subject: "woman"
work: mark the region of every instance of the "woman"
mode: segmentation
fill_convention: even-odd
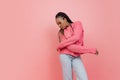
[[[60,54],[60,60],[62,65],[63,79],[66,80],[71,80],[73,79],[72,70],[73,69],[75,71],[76,75],[76,79],[79,80],[88,80],[87,74],[81,59],[81,54],[89,53],[98,55],[98,52],[96,48],[88,48],[84,46],[83,38],[84,36],[84,32],[81,22],[79,21],[72,22],[69,17],[68,17],[66,13],[62,12],[58,12],[55,17],[57,25],[58,25],[60,29],[58,33],[59,38],[59,42],[60,42],[57,48],[57,52],[58,50]]]

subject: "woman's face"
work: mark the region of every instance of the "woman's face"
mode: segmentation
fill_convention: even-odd
[[[56,20],[56,22],[59,27],[59,28],[63,29],[66,28],[67,24],[67,22],[66,18],[61,17],[57,17]]]

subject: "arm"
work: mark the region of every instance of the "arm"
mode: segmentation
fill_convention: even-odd
[[[58,36],[59,44],[61,42],[60,31],[58,32]],[[59,52],[60,50],[61,49],[57,47],[57,51]]]
[[[81,22],[79,22],[79,21],[75,23],[75,27],[73,29],[74,33],[72,34],[74,35],[69,38],[65,40],[60,43],[59,42],[58,48],[63,48],[69,45],[74,43],[79,40],[82,41],[82,37],[81,39],[82,35],[82,32],[83,30]]]
[[[97,50],[96,48],[89,48],[84,46],[73,44],[68,46],[67,45],[67,49],[71,51],[77,53],[81,53],[79,54],[83,53],[82,54],[86,53],[90,53],[95,54]]]
[[[61,41],[60,34],[60,30],[58,33],[59,44]]]

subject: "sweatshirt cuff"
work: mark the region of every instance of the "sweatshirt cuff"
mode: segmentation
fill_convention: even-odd
[[[96,48],[91,48],[91,53],[95,54],[97,50]]]

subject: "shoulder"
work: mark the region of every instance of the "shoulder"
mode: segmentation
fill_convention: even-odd
[[[82,22],[80,21],[75,21],[75,23],[74,21],[72,25],[74,26],[72,27],[79,28],[83,29],[82,24]]]
[[[58,34],[59,36],[61,34],[59,29]]]
[[[59,29],[58,34],[58,36],[62,36],[62,34]]]

